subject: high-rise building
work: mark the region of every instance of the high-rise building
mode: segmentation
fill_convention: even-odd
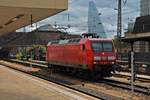
[[[88,33],[91,34],[97,34],[95,35],[101,38],[107,38],[104,28],[99,15],[100,15],[98,12],[98,11],[94,2],[92,1],[89,2],[88,18]]]
[[[143,16],[150,15],[150,0],[141,0],[140,4],[141,2],[140,7],[140,15]]]
[[[129,33],[133,32],[134,26],[135,23],[131,21],[132,22],[128,22],[128,32],[131,32]]]

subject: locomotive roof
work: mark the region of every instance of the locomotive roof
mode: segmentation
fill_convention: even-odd
[[[97,40],[106,41],[112,41],[112,39],[108,38],[89,38],[89,40],[94,40],[92,41],[96,40],[95,41]]]
[[[54,44],[68,44],[71,43],[69,44],[80,43],[86,43],[84,42],[88,40],[97,41],[112,41],[112,39],[96,38],[74,38],[76,39],[71,39],[61,40],[57,40],[51,41],[47,44],[49,45]]]
[[[77,38],[75,39],[71,39],[61,40],[57,40],[51,41],[47,44],[49,45],[54,44],[62,44],[75,43],[79,43],[81,39],[82,38]]]

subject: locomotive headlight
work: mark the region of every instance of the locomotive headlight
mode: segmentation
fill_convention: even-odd
[[[94,56],[94,60],[101,60],[101,57],[99,56]]]
[[[115,62],[112,62],[112,64],[115,64]]]
[[[98,62],[94,62],[94,64],[98,64]]]
[[[108,60],[115,60],[115,56],[108,56]]]

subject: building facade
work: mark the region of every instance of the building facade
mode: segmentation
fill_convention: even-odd
[[[150,15],[150,0],[141,0],[140,5],[141,6],[140,9],[140,14],[141,16],[145,16]]]
[[[129,40],[129,41],[133,41],[136,40],[136,42],[134,42],[134,51],[136,52],[149,53],[150,51],[150,40],[149,42],[150,34],[150,0],[140,0],[140,16],[136,18],[136,19],[135,23],[131,22],[128,23],[128,30],[125,34],[125,38]]]

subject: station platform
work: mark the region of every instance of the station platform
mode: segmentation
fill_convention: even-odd
[[[79,100],[83,99],[81,100],[93,99],[89,97],[79,93],[73,92],[69,89],[64,89],[64,87],[62,87],[56,84],[40,79],[27,74],[22,73],[11,69],[4,66],[0,65],[0,100]]]

